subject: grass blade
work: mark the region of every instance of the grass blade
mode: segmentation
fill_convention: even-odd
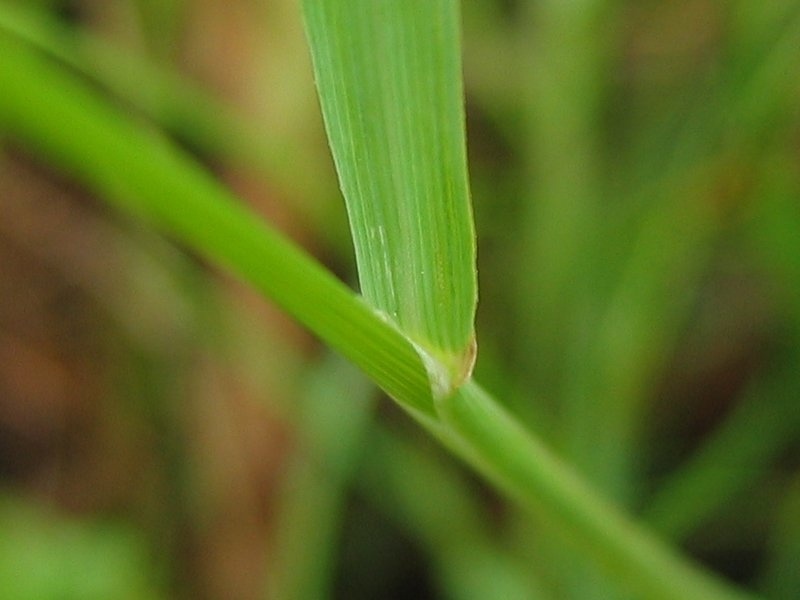
[[[474,359],[474,315],[476,300],[475,245],[466,169],[463,100],[460,70],[458,4],[453,0],[352,0],[308,0],[304,3],[306,24],[326,128],[350,217],[362,290],[365,298],[398,323],[403,331],[446,369],[429,368],[434,389],[444,395],[469,375]]]

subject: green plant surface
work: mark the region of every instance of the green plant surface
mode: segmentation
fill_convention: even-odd
[[[415,0],[404,2],[361,0],[349,3],[305,1],[305,17],[318,88],[329,139],[350,219],[362,292],[365,299],[395,321],[410,338],[435,359],[429,368],[436,395],[446,395],[470,374],[475,356],[474,321],[476,302],[475,244],[466,168],[463,102],[460,72],[458,5],[454,0]],[[436,363],[446,366],[442,373]]]
[[[137,532],[122,524],[87,522],[40,507],[32,507],[20,500],[3,495],[0,499],[0,522],[4,533],[0,542],[0,587],[5,597],[17,600],[99,600],[103,598],[114,597],[125,600],[162,598],[155,590],[155,582],[147,579],[152,570],[148,564],[144,541]]]

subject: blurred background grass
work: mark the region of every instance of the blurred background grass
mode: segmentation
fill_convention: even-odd
[[[469,147],[479,244],[479,378],[600,489],[709,567],[770,598],[796,598],[800,585],[800,79],[800,3],[791,0],[642,2],[474,0],[463,5]],[[12,139],[0,138],[0,528],[0,595],[4,598],[625,598],[619,589],[576,555],[569,544],[478,482],[344,364],[252,292],[209,267],[188,251],[120,217],[58,174],[58,167],[21,151]],[[251,205],[347,280],[354,281],[352,250],[316,103],[298,8],[293,0],[0,0],[0,31],[23,37],[108,91],[109,96],[196,156]]]

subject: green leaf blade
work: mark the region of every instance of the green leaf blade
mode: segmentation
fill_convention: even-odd
[[[306,0],[305,9],[306,24],[324,118],[352,228],[361,286],[365,298],[390,318],[432,359],[429,370],[441,380],[432,382],[444,393],[468,377],[474,358],[474,316],[477,293],[474,233],[467,176],[459,42],[458,4],[451,0]],[[440,363],[446,372],[436,372]]]

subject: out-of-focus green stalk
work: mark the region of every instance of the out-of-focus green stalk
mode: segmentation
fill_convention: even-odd
[[[520,77],[524,94],[525,137],[523,141],[526,182],[516,268],[516,310],[519,333],[515,349],[521,373],[527,373],[526,382],[539,398],[549,399],[560,417],[559,436],[569,460],[598,486],[617,500],[623,499],[616,482],[595,468],[598,456],[606,456],[609,448],[629,448],[616,443],[619,430],[611,421],[615,398],[573,392],[584,382],[578,369],[591,367],[578,358],[588,340],[600,292],[595,267],[597,238],[602,226],[605,185],[602,172],[606,159],[598,129],[609,81],[604,75],[612,66],[613,15],[617,3],[613,0],[581,0],[577,2],[544,1],[524,4],[519,32],[521,61]],[[571,564],[559,574],[576,598],[590,592],[613,600],[612,591],[605,589],[602,578]],[[605,428],[595,428],[597,412],[604,412]]]
[[[766,467],[800,434],[800,411],[797,404],[797,394],[800,389],[800,379],[797,374],[797,353],[790,353],[782,372],[765,374],[762,380],[752,387],[733,412],[693,456],[662,484],[642,516],[653,528],[672,540],[681,541],[689,536],[709,515],[766,472]]]
[[[605,260],[623,267],[604,275],[613,285],[586,348],[571,357],[571,393],[566,406],[575,408],[573,443],[581,447],[586,469],[620,499],[630,499],[633,492],[635,449],[638,445],[642,417],[651,380],[667,360],[720,235],[740,200],[735,188],[767,164],[755,159],[776,130],[774,116],[791,114],[787,102],[796,102],[799,88],[788,74],[800,68],[800,53],[794,51],[800,41],[800,8],[788,6],[779,10],[744,3],[749,17],[760,10],[772,13],[756,27],[743,18],[740,29],[751,29],[740,44],[746,48],[722,62],[717,80],[713,79],[686,115],[685,105],[675,112],[684,119],[679,126],[657,135],[648,130],[641,145],[633,145],[637,153],[631,174],[632,186],[623,195],[624,212],[631,211],[627,217],[608,221],[605,225],[616,233],[599,242],[600,251],[619,258]],[[720,202],[714,201],[726,184],[735,190]],[[597,431],[595,424],[602,420],[608,431]],[[738,183],[730,174],[743,178]],[[622,242],[631,236],[632,243]]]
[[[601,153],[595,130],[603,95],[604,74],[608,61],[610,32],[603,17],[612,3],[605,0],[570,2],[547,1],[527,4],[523,9],[519,36],[525,43],[518,70],[524,93],[524,149],[526,185],[519,241],[518,285],[516,303],[520,329],[518,354],[522,369],[529,374],[528,380],[543,398],[559,398],[562,381],[570,375],[561,368],[564,349],[572,342],[575,320],[585,308],[585,273],[595,229],[599,222]]]
[[[365,434],[369,428],[375,391],[368,381],[341,359],[330,355],[313,371],[295,421],[298,435],[297,449],[288,465],[275,518],[276,530],[272,537],[275,558],[268,579],[270,598],[314,599],[332,597],[338,528],[344,508],[346,492],[357,460],[363,450]]]
[[[0,1],[0,28],[40,49],[94,80],[167,130],[175,133],[190,145],[204,153],[254,169],[261,173],[301,211],[303,216],[315,224],[322,237],[333,233],[327,225],[331,217],[321,210],[319,199],[329,197],[335,189],[333,169],[288,140],[268,135],[217,98],[172,70],[150,62],[145,58],[117,47],[95,34],[59,23],[49,15],[32,7],[24,7]],[[316,177],[295,177],[291,165],[305,164],[317,172]]]

